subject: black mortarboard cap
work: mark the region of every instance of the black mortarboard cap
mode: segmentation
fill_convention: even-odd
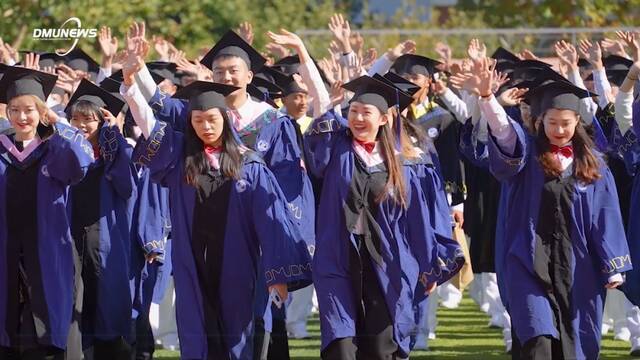
[[[584,113],[584,103],[580,100],[594,95],[586,90],[578,87],[567,81],[550,81],[531,90],[525,95],[529,102],[531,107],[531,115],[535,118],[543,114],[549,109],[553,108],[567,110],[572,110],[580,114]]]
[[[87,101],[92,103],[101,108],[104,108],[110,112],[115,116],[117,116],[125,105],[125,102],[107,91],[88,80],[82,79],[79,85],[66,106],[65,111],[71,118],[72,114],[68,114],[74,104],[79,101]]]
[[[166,79],[170,81],[175,85],[179,85],[177,78],[176,79],[177,65],[171,62],[158,61],[150,62],[146,64],[147,67],[152,75],[152,77],[154,73],[163,79]],[[153,79],[156,80],[156,78]]]
[[[290,75],[298,72],[298,68],[300,65],[300,59],[298,55],[293,55],[287,56],[275,62],[272,67],[285,74]]]
[[[499,61],[497,62],[506,61],[516,62],[520,61],[520,60],[517,55],[502,47],[498,47],[490,57]]]
[[[75,70],[80,70],[89,73],[97,73],[99,70],[99,64],[89,55],[80,48],[77,47],[64,57],[66,65]]]
[[[391,68],[392,71],[399,75],[406,74],[420,74],[428,76],[437,72],[435,67],[443,63],[423,56],[412,54],[405,54],[396,59]]]
[[[120,91],[121,82],[116,81],[111,77],[107,77],[98,85],[103,89],[124,102],[125,101],[121,94],[120,95]],[[125,113],[128,111],[128,104],[125,102],[124,106],[121,111]]]
[[[45,101],[53,89],[57,80],[57,75],[51,74],[15,66],[5,68],[4,75],[0,81],[0,103],[8,103],[12,98],[23,95],[32,95],[36,96],[43,101]]]
[[[266,59],[255,49],[232,30],[228,30],[223,36],[205,56],[199,61],[204,65],[211,69],[213,65],[214,60],[221,56],[235,56],[244,60],[251,71],[257,73],[262,67],[266,63]]]
[[[392,72],[388,72],[382,77],[391,82],[393,85],[411,96],[418,92],[422,88],[414,83]]]
[[[275,108],[278,107],[274,100],[283,96],[282,90],[276,85],[264,79],[254,77],[252,83],[248,84],[247,89],[248,94],[256,101],[262,101],[266,102]]]
[[[215,107],[222,108],[227,108],[225,101],[225,97],[240,88],[222,84],[204,81],[196,81],[181,89],[174,94],[173,98],[190,100],[189,101],[190,110],[200,110],[205,111]]]
[[[398,90],[403,96],[399,96],[398,98],[399,102],[399,107],[402,111],[403,110],[409,106],[413,101],[412,95],[404,91],[390,80],[387,78],[376,73],[373,77],[375,79],[385,83],[388,85],[392,86]]]
[[[401,111],[405,109],[400,106],[403,104],[410,104],[413,100],[410,96],[392,85],[386,83],[366,75],[363,75],[343,85],[342,87],[355,93],[350,102],[359,102],[377,107],[382,113],[386,113],[390,106],[399,105]]]

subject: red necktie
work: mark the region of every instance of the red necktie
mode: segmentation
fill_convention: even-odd
[[[204,150],[206,153],[211,155],[212,154],[221,152],[222,148],[222,146],[213,146],[205,145]]]
[[[573,155],[573,150],[572,145],[568,145],[561,147],[551,144],[550,147],[551,152],[555,154],[559,154],[565,157],[566,158],[571,158]]]
[[[356,142],[364,148],[367,152],[367,153],[371,154],[376,144],[375,142],[364,142],[356,139]]]

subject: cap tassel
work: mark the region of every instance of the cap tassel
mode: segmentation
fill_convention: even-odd
[[[399,152],[403,151],[402,150],[401,145],[401,129],[402,123],[401,125],[400,102],[400,98],[398,89],[396,87],[395,91],[396,99],[395,109],[396,107],[396,120],[394,124],[395,146],[396,150]]]

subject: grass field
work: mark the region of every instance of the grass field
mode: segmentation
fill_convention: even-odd
[[[411,360],[422,359],[472,359],[476,360],[491,359],[502,360],[511,358],[504,353],[502,334],[499,329],[492,329],[487,327],[488,317],[478,309],[475,303],[465,294],[465,298],[458,309],[449,309],[439,308],[438,316],[437,339],[429,342],[430,351],[416,351],[411,353]],[[319,321],[315,317],[309,323],[308,329],[313,338],[306,340],[289,340],[291,359],[304,360],[319,359],[320,336]],[[602,346],[601,359],[632,359],[628,354],[630,345],[626,342],[613,340],[611,332],[604,338]],[[165,351],[156,351],[156,359],[178,359],[178,353]]]

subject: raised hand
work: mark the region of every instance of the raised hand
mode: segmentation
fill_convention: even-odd
[[[449,82],[450,80],[451,85],[461,90],[464,90],[470,93],[474,94],[479,95],[479,91],[480,79],[477,75],[474,75],[470,73],[458,73],[460,74],[453,75],[449,77]]]
[[[290,55],[289,50],[285,47],[281,45],[271,42],[273,43],[270,43],[265,46],[266,50],[270,53],[277,59],[281,59],[286,57]]]
[[[239,36],[249,44],[252,45],[254,38],[253,28],[251,23],[245,21],[240,24],[237,30]]]
[[[493,93],[497,92],[499,88],[509,81],[508,74],[506,73],[500,73],[496,72],[494,75],[494,80],[495,78]]]
[[[445,43],[441,42],[437,42],[435,46],[435,50],[438,55],[439,55],[442,62],[448,65],[452,64],[451,63],[452,57],[452,51],[449,45]]]
[[[387,58],[391,61],[395,61],[399,57],[405,54],[411,54],[415,53],[416,49],[416,45],[415,41],[411,40],[407,40],[398,44],[393,48],[389,49],[386,54]]]
[[[145,40],[146,33],[145,26],[145,22],[134,22],[130,27],[126,37],[126,47],[127,51],[131,51],[137,47],[137,40]]]
[[[66,90],[70,87],[70,93],[73,93],[80,83],[82,78],[81,76],[67,65],[61,64],[56,68],[58,75],[58,82],[66,84],[68,85],[57,85]]]
[[[328,52],[330,53],[332,58],[336,59],[340,59],[341,55],[341,51],[340,47],[336,41],[334,40],[332,40],[329,45],[329,48],[327,48]]]
[[[39,58],[40,58],[39,54],[33,53],[27,53],[25,56],[25,60],[23,66],[24,67],[30,69],[36,70],[40,70],[39,65]]]
[[[482,43],[477,39],[472,39],[469,44],[467,49],[467,53],[471,59],[475,62],[480,61],[480,60],[485,58],[486,56],[486,47],[484,43]]]
[[[153,36],[151,41],[152,41],[154,48],[154,49],[158,55],[160,60],[163,61],[168,61],[170,57],[169,53],[170,51],[170,47],[169,42],[164,39],[163,37],[159,36]]]
[[[180,50],[178,50],[176,51],[171,53],[168,58],[168,61],[177,64],[180,60],[185,58],[185,52]]]
[[[363,56],[362,52],[364,45],[364,39],[360,33],[356,32],[351,36],[350,40],[352,49],[358,56]]]
[[[587,60],[594,68],[599,69],[603,68],[602,57],[602,51],[599,43],[597,42],[592,43],[588,40],[585,39],[580,41],[578,49],[581,56]]]
[[[149,52],[149,46],[148,42],[141,38],[137,38],[137,41],[132,41],[133,45],[127,52],[127,57],[123,64],[123,81],[126,86],[131,86],[135,80],[134,75],[140,71],[145,65],[144,60],[144,56]]]
[[[323,58],[318,61],[318,66],[324,73],[327,78],[327,79],[330,84],[334,84],[336,81],[336,79],[340,79],[340,75],[336,73],[336,72],[332,65],[332,62],[335,63],[335,59],[330,60],[326,58]],[[339,72],[339,68],[338,66],[338,70]]]
[[[345,20],[342,14],[334,14],[331,18],[328,26],[330,30],[333,34],[340,48],[343,53],[348,53],[352,51],[350,41],[351,31],[349,22]]]
[[[105,120],[109,126],[115,126],[119,129],[121,134],[123,132],[124,122],[124,117],[120,120],[116,117],[108,110],[104,108],[100,108],[99,110],[100,110]]]
[[[431,91],[437,95],[442,95],[446,92],[447,88],[447,87],[446,83],[442,80],[438,79],[438,80],[432,82],[431,85]]]
[[[290,32],[285,29],[281,29],[279,34],[269,31],[267,32],[267,36],[271,39],[273,43],[289,48],[295,49],[297,50],[304,47],[303,43],[299,36],[294,33]]]
[[[340,104],[344,101],[345,97],[345,89],[341,86],[344,84],[340,81],[335,81],[331,86],[329,93],[330,97],[331,104],[331,108],[335,107],[335,106]]]
[[[620,40],[616,40],[605,38],[601,42],[601,46],[603,51],[609,54],[615,55],[627,58],[631,57],[626,53],[624,42]]]
[[[516,106],[520,104],[524,98],[525,95],[528,91],[528,89],[511,88],[501,93],[497,99],[500,104],[505,107],[510,106]]]
[[[116,37],[112,37],[111,28],[104,26],[100,30],[98,40],[103,56],[107,57],[112,58],[114,57],[117,51],[118,45],[118,41]]]
[[[533,52],[528,49],[525,49],[517,55],[524,60],[536,60],[540,61],[540,60]]]
[[[365,69],[369,69],[377,59],[378,56],[376,48],[369,48],[366,53],[362,59],[362,65]]]
[[[561,60],[559,61],[569,67],[569,69],[573,70],[578,68],[578,55],[575,47],[571,44],[563,40],[562,40],[555,43],[554,47],[557,57]]]
[[[487,59],[485,57],[482,61],[482,70],[478,73],[480,81],[478,87],[478,93],[481,97],[485,98],[491,96],[496,88],[497,82],[497,73],[493,70],[495,70],[495,62],[493,63]]]
[[[629,48],[634,61],[640,61],[640,35],[635,32],[629,32],[617,31],[616,34]]]

